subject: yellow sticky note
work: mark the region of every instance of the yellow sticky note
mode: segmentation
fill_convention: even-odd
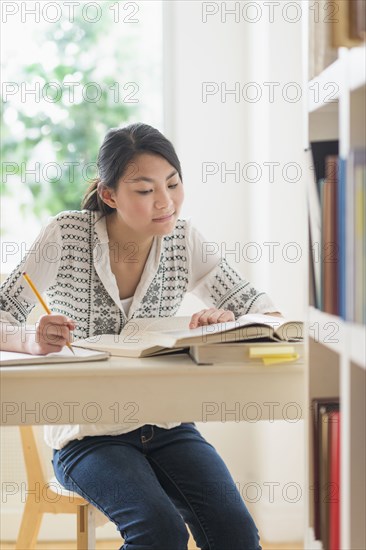
[[[262,360],[265,365],[269,365],[288,362],[292,362],[297,360],[300,357],[299,354],[294,353],[292,356],[281,356],[283,357],[278,356],[266,357],[262,357]]]
[[[273,345],[268,346],[258,346],[249,348],[249,358],[275,357],[292,357],[295,353],[294,346],[282,345]]]

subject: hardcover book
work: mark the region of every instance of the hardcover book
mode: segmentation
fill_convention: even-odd
[[[115,356],[134,357],[144,357],[180,351],[194,345],[199,345],[217,343],[240,342],[257,339],[278,342],[293,342],[301,341],[303,337],[303,322],[287,320],[279,317],[261,314],[248,314],[240,317],[235,321],[212,324],[191,329],[189,327],[191,316],[157,318],[136,318],[130,320],[119,335],[108,334],[96,336],[74,342],[74,346],[106,351]]]

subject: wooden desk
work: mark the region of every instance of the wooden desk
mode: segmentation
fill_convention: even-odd
[[[62,364],[48,364],[13,367],[2,367],[0,371],[2,408],[1,425],[42,424],[74,424],[128,422],[138,423],[206,421],[255,421],[269,419],[284,419],[295,422],[304,415],[304,402],[305,390],[304,366],[287,364],[267,367],[260,365],[223,365],[197,366],[187,354],[140,359],[112,358],[108,361]]]

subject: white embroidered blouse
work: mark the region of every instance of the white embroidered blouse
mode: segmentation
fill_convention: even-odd
[[[120,334],[127,321],[135,317],[164,317],[175,316],[187,291],[194,293],[209,307],[221,308],[233,311],[235,318],[247,313],[265,313],[277,310],[267,294],[258,291],[222,258],[213,243],[206,240],[189,219],[178,219],[172,232],[164,236],[155,236],[139,283],[133,297],[121,301],[116,280],[110,268],[110,255],[105,217],[98,212],[84,210],[62,212],[53,218],[44,228],[27,255],[1,286],[0,309],[0,321],[12,324],[24,324],[37,301],[30,288],[24,282],[21,272],[26,271],[35,282],[40,292],[45,293],[52,311],[76,320],[75,339],[106,333]],[[59,450],[71,440],[93,435],[115,435],[135,430],[143,425],[120,424],[109,425],[82,425],[45,426],[45,441],[50,446]],[[179,423],[157,424],[168,429],[179,425]],[[130,251],[116,251],[125,258]]]

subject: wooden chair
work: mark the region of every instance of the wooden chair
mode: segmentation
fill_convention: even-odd
[[[95,527],[109,521],[101,512],[80,496],[63,488],[55,478],[47,482],[43,471],[41,458],[32,426],[19,426],[20,431],[27,478],[27,497],[15,549],[20,550],[27,550],[35,548],[43,514],[48,513],[72,513],[77,515],[77,550],[95,550]],[[189,549],[197,548],[190,532]],[[44,498],[44,493],[51,491],[52,498]]]
[[[41,460],[32,426],[21,426],[20,430],[27,477],[28,492],[16,545],[16,550],[26,550],[35,548],[43,514],[48,513],[56,513],[77,514],[77,550],[95,550],[95,521],[98,513],[107,523],[108,519],[103,514],[83,498],[75,493],[66,490],[57,482],[56,478],[52,481],[46,481],[43,471]],[[47,494],[51,496],[48,499]]]

